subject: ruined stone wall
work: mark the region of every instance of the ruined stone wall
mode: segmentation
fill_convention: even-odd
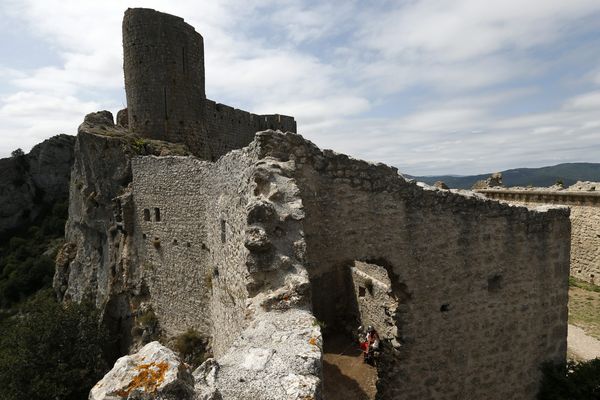
[[[534,399],[540,378],[539,365],[546,360],[564,361],[566,350],[567,300],[570,233],[567,209],[534,211],[443,191],[429,191],[403,180],[393,168],[359,161],[328,151],[322,152],[296,135],[272,136],[263,146],[271,156],[295,162],[295,180],[300,190],[306,216],[303,223],[306,243],[307,266],[311,280],[313,309],[316,317],[330,326],[339,324],[350,295],[343,286],[343,275],[354,260],[366,261],[385,267],[391,280],[392,294],[399,302],[394,318],[397,330],[397,348],[388,345],[379,369],[378,397],[399,399],[507,399]]]
[[[181,18],[149,9],[136,8],[126,10],[123,22],[124,74],[128,110],[129,128],[144,137],[182,143],[187,143],[201,131],[202,111],[202,102],[205,98],[203,39],[196,31]]]
[[[216,164],[191,157],[158,157],[148,156],[135,158],[132,163],[136,226],[135,231],[136,245],[140,250],[140,259],[152,304],[164,333],[171,336],[192,328],[211,336],[215,327],[220,331],[215,346],[220,349],[220,337],[228,338],[241,328],[247,294],[245,287],[246,283],[244,241],[245,214],[247,177],[244,172],[248,167],[241,158],[232,154]]]
[[[376,329],[382,339],[396,340],[397,334],[397,329],[393,317],[396,313],[397,309],[397,301],[393,296],[391,284],[387,271],[383,266],[357,261],[355,261],[351,269],[353,287],[358,309],[358,318],[362,327],[372,326]]]
[[[486,197],[500,200],[510,204],[530,206],[534,206],[546,204],[562,205],[570,207],[571,233],[571,249],[570,274],[578,279],[597,284],[600,280],[600,194],[593,192],[571,192],[567,191],[553,192],[548,191],[499,189],[491,190],[480,190]]]
[[[204,105],[204,111],[205,135],[197,135],[191,147],[198,150],[206,148],[205,153],[209,154],[209,159],[215,160],[228,152],[248,145],[254,138],[256,132],[268,129],[296,132],[296,123],[293,117],[281,115],[257,115],[209,100],[205,100]]]
[[[134,232],[134,241],[140,255],[140,264],[145,282],[148,287],[153,309],[160,323],[160,327],[169,334],[177,334],[193,328],[205,334],[210,335],[210,288],[205,281],[210,278],[210,271],[206,227],[206,213],[207,203],[212,199],[206,170],[202,168],[206,162],[186,157],[161,157],[146,156],[134,158],[132,162],[133,182],[132,186],[136,220]]]

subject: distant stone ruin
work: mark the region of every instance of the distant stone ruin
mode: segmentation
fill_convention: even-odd
[[[135,365],[123,358],[93,391],[94,400],[139,390],[146,398],[191,399],[320,399],[333,378],[323,374],[323,350],[332,336],[348,338],[347,346],[354,346],[357,326],[371,324],[381,333],[383,350],[377,365],[377,399],[469,399],[476,400],[535,399],[541,375],[541,363],[565,361],[570,237],[569,211],[564,208],[531,209],[506,205],[474,193],[459,194],[406,181],[394,167],[366,162],[319,148],[296,133],[292,117],[258,116],[216,105],[204,99],[201,37],[179,18],[145,9],[129,9],[123,21],[128,124],[115,125],[109,112],[90,113],[80,127],[76,143],[65,244],[57,268],[54,286],[61,299],[75,301],[92,297],[112,331],[120,333],[122,340],[112,351],[118,356],[144,349],[133,358]],[[189,330],[209,339],[213,357],[190,375],[188,366],[173,367],[173,354],[153,341],[169,346],[180,335]],[[138,376],[128,369],[156,364],[163,382],[176,382],[180,394],[174,395],[163,385],[135,385],[124,378]]]

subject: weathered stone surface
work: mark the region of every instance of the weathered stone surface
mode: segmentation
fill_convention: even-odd
[[[502,175],[500,172],[496,172],[491,175],[487,179],[478,181],[473,185],[472,190],[480,189],[503,187],[502,180]]]
[[[73,152],[75,137],[67,135],[57,135],[33,147],[29,154],[10,158],[0,159],[0,211],[0,235],[31,223],[38,217],[43,210],[53,205],[58,201],[64,201],[68,198],[70,174],[74,159]]]
[[[126,108],[118,111],[116,118],[116,124],[122,127],[127,128],[128,128],[128,109]]]
[[[497,190],[482,190],[483,194],[489,198],[494,198],[512,204],[533,207],[539,207],[543,205],[565,206],[570,208],[571,232],[570,274],[575,277],[596,284],[600,281],[600,193],[596,192],[596,187],[600,188],[600,183],[594,182],[579,182],[566,189],[557,186],[547,187],[513,187]]]
[[[239,337],[219,360],[219,368],[214,385],[219,391],[223,399],[257,400],[320,399],[321,393],[321,366],[322,340],[320,330],[310,312],[299,310],[289,310],[284,312],[270,312],[259,315]]]
[[[92,388],[89,396],[89,400],[119,400],[123,399],[156,400],[194,400],[194,380],[190,371],[172,351],[155,341],[148,344],[135,354],[118,359],[112,369]]]
[[[186,144],[196,156],[206,160],[215,160],[232,150],[246,146],[253,140],[255,132],[266,129],[276,129],[296,132],[296,123],[293,117],[282,115],[257,115],[206,99],[205,94],[204,55],[203,37],[180,17],[145,8],[135,8],[126,10],[123,22],[124,71],[128,110],[128,127],[142,137]]]
[[[436,181],[433,186],[439,189],[442,189],[447,190],[450,188],[442,181]]]

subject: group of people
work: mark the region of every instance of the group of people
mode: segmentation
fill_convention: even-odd
[[[361,350],[363,351],[363,357],[364,362],[373,365],[381,349],[380,348],[381,343],[380,338],[378,333],[373,326],[369,325],[366,330],[365,340],[360,343]],[[359,329],[359,333],[363,334],[363,328],[362,325]]]

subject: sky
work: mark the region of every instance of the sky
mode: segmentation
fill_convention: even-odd
[[[600,162],[600,0],[398,0],[394,1],[230,0],[142,0],[0,0],[0,157],[7,157],[16,147],[28,151],[34,144],[59,133],[75,134],[86,113],[106,109],[115,113],[126,105],[122,69],[121,20],[127,7],[146,7],[181,16],[204,37],[207,98],[252,112],[294,115],[299,133],[319,146],[359,158],[394,165],[403,173],[420,175],[484,173],[519,167],[536,167],[567,162]]]

